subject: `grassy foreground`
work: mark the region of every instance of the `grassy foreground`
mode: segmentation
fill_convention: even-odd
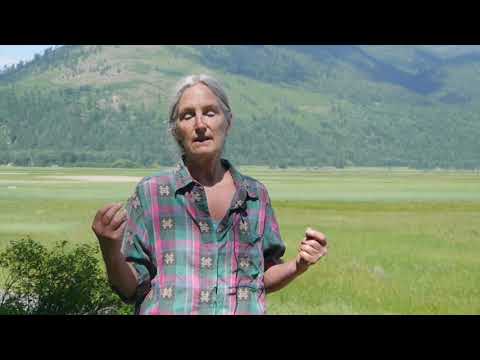
[[[306,227],[311,226],[327,234],[330,241],[329,255],[288,287],[268,296],[269,314],[480,314],[480,277],[478,256],[480,249],[480,174],[473,172],[434,171],[425,172],[402,169],[352,169],[340,170],[316,169],[274,170],[256,167],[242,167],[241,171],[264,182],[268,187],[287,247],[286,259],[291,259]],[[4,248],[9,241],[30,235],[33,239],[48,245],[58,240],[67,240],[73,243],[96,241],[90,230],[91,221],[97,209],[109,202],[125,200],[131,193],[138,179],[155,171],[151,169],[97,169],[0,167],[0,249]]]

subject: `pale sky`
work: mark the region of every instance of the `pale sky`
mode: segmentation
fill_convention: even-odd
[[[9,65],[20,62],[21,60],[26,61],[33,59],[35,53],[43,54],[44,50],[55,45],[0,45],[0,70],[3,69],[4,65]]]

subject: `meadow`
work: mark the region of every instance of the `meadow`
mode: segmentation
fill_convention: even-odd
[[[418,171],[407,169],[354,168],[341,170],[327,169],[272,169],[261,167],[240,167],[241,171],[262,181],[268,188],[287,248],[285,259],[292,259],[306,227],[310,226],[325,233],[329,240],[329,255],[282,291],[267,295],[269,314],[480,314],[480,173],[469,171]],[[32,168],[0,167],[0,250],[10,241],[28,236],[47,245],[59,240],[66,240],[71,243],[97,243],[90,229],[92,219],[97,209],[110,202],[125,201],[131,194],[137,181],[143,176],[152,174],[158,169]]]

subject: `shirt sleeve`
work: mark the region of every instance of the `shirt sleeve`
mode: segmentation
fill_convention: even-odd
[[[149,226],[150,222],[145,219],[145,214],[139,184],[134,193],[128,200],[125,207],[127,212],[127,224],[124,233],[121,251],[127,262],[133,266],[137,273],[138,280],[136,292],[131,298],[127,298],[117,291],[116,292],[123,301],[130,304],[136,303],[142,300],[151,288],[151,280],[156,276],[156,269],[152,242],[153,240],[150,235]]]
[[[270,267],[282,263],[282,258],[285,252],[286,248],[285,244],[281,237],[279,226],[273,208],[271,204],[271,200],[265,188],[266,207],[265,214],[265,223],[263,241],[264,267],[266,271]]]

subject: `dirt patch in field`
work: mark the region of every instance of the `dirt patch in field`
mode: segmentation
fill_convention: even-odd
[[[109,183],[116,182],[114,183],[120,182],[127,183],[131,182],[134,183],[138,182],[142,179],[141,177],[127,176],[110,176],[93,175],[89,176],[39,176],[39,178],[47,179],[60,180],[67,180],[85,182],[111,182]]]

